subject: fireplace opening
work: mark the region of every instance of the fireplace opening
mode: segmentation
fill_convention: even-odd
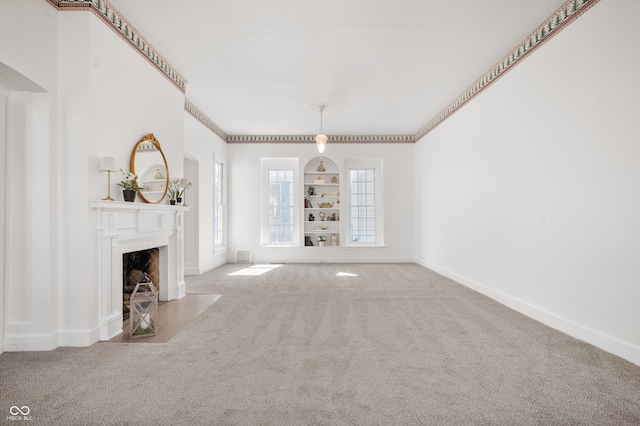
[[[123,320],[127,320],[129,316],[130,307],[129,307],[131,295],[133,292],[137,283],[141,281],[145,272],[150,277],[155,287],[158,289],[160,284],[160,269],[159,265],[160,259],[160,252],[159,248],[154,248],[150,249],[123,254]]]

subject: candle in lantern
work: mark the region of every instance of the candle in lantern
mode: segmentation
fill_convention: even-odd
[[[149,313],[145,313],[141,315],[140,327],[144,329],[148,329],[150,326],[150,315]]]

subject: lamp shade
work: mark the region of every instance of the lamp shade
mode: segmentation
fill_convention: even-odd
[[[327,136],[323,133],[318,133],[315,139],[316,141],[318,150],[320,154],[324,153],[327,141],[328,140]]]
[[[100,171],[116,171],[119,169],[118,168],[115,157],[101,157],[100,167]]]
[[[189,181],[188,178],[181,178],[179,181],[179,186],[181,187],[185,187],[189,185]]]

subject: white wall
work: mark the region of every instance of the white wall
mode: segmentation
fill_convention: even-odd
[[[343,173],[346,158],[383,158],[384,181],[383,186],[385,244],[383,248],[326,247],[321,250],[303,246],[291,248],[260,247],[260,202],[261,198],[260,177],[260,158],[265,157],[298,157],[301,172],[309,160],[319,155],[314,144],[284,144],[229,144],[229,213],[230,219],[229,230],[230,240],[229,261],[234,262],[235,249],[250,249],[255,262],[408,262],[414,261],[414,203],[413,166],[414,144],[328,144],[324,156],[333,160]]]
[[[131,152],[136,142],[145,134],[153,132],[162,145],[172,176],[183,176],[184,128],[184,94],[91,12],[58,12],[43,0],[26,0],[19,2],[0,2],[0,16],[7,17],[0,29],[0,61],[42,89],[42,93],[15,92],[10,95],[9,112],[11,132],[6,141],[8,156],[6,160],[9,194],[12,198],[3,225],[12,232],[7,237],[8,280],[4,284],[4,306],[12,309],[5,312],[5,350],[45,350],[60,346],[88,345],[97,341],[99,336],[99,297],[96,286],[92,286],[98,277],[96,225],[95,213],[88,202],[106,197],[108,176],[98,170],[101,156],[113,155],[124,170],[128,170]],[[122,200],[118,172],[112,175],[111,193],[118,200]]]
[[[548,324],[640,364],[640,287],[638,261],[640,254],[640,134],[637,127],[640,65],[640,28],[637,24],[640,3],[632,0],[608,0],[597,5],[474,100],[426,136],[416,145],[416,255],[421,263]]]
[[[61,346],[87,345],[98,340],[99,310],[99,297],[96,286],[86,286],[86,277],[94,277],[98,275],[96,224],[96,213],[88,205],[87,200],[100,200],[106,193],[105,173],[99,171],[100,156],[114,156],[124,171],[129,171],[131,153],[135,144],[146,134],[153,133],[159,142],[166,157],[170,176],[183,176],[184,132],[183,128],[184,94],[118,36],[94,14],[77,13],[60,13],[61,40],[73,40],[79,34],[84,34],[83,43],[61,43],[61,80],[67,87],[61,113],[67,126],[61,126],[61,139],[66,140],[66,188],[75,188],[69,195],[65,215],[69,239],[68,250],[70,254],[63,268],[67,272],[61,306]],[[117,172],[112,174],[111,192],[116,200],[123,200],[122,188],[116,185],[123,176]],[[86,74],[89,80],[78,87],[76,79],[77,74]],[[86,196],[74,198],[72,194],[84,194]],[[86,232],[76,231],[82,225]]]
[[[213,238],[213,228],[214,158],[216,154],[224,158],[227,158],[227,146],[226,142],[189,114],[185,112],[185,149],[188,159],[189,168],[185,167],[185,175],[194,185],[186,191],[186,200],[192,211],[185,213],[185,274],[195,275],[200,274],[226,263],[226,250],[214,253]]]
[[[58,149],[57,128],[57,52],[58,22],[55,10],[45,3],[37,0],[27,0],[17,4],[5,2],[0,4],[0,15],[4,18],[0,30],[0,62],[4,65],[1,74],[10,70],[9,81],[0,81],[0,89],[6,97],[6,125],[0,130],[6,138],[2,164],[6,193],[3,199],[4,255],[3,292],[4,344],[2,349],[49,349],[58,345],[57,290],[59,283],[57,275],[57,213],[58,193],[56,163]]]

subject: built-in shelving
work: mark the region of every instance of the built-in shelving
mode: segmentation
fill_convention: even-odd
[[[340,223],[341,215],[340,192],[340,174],[335,162],[325,157],[317,157],[309,161],[305,168],[304,175],[304,226],[305,246],[340,246]],[[320,237],[324,237],[324,245],[319,241]]]

